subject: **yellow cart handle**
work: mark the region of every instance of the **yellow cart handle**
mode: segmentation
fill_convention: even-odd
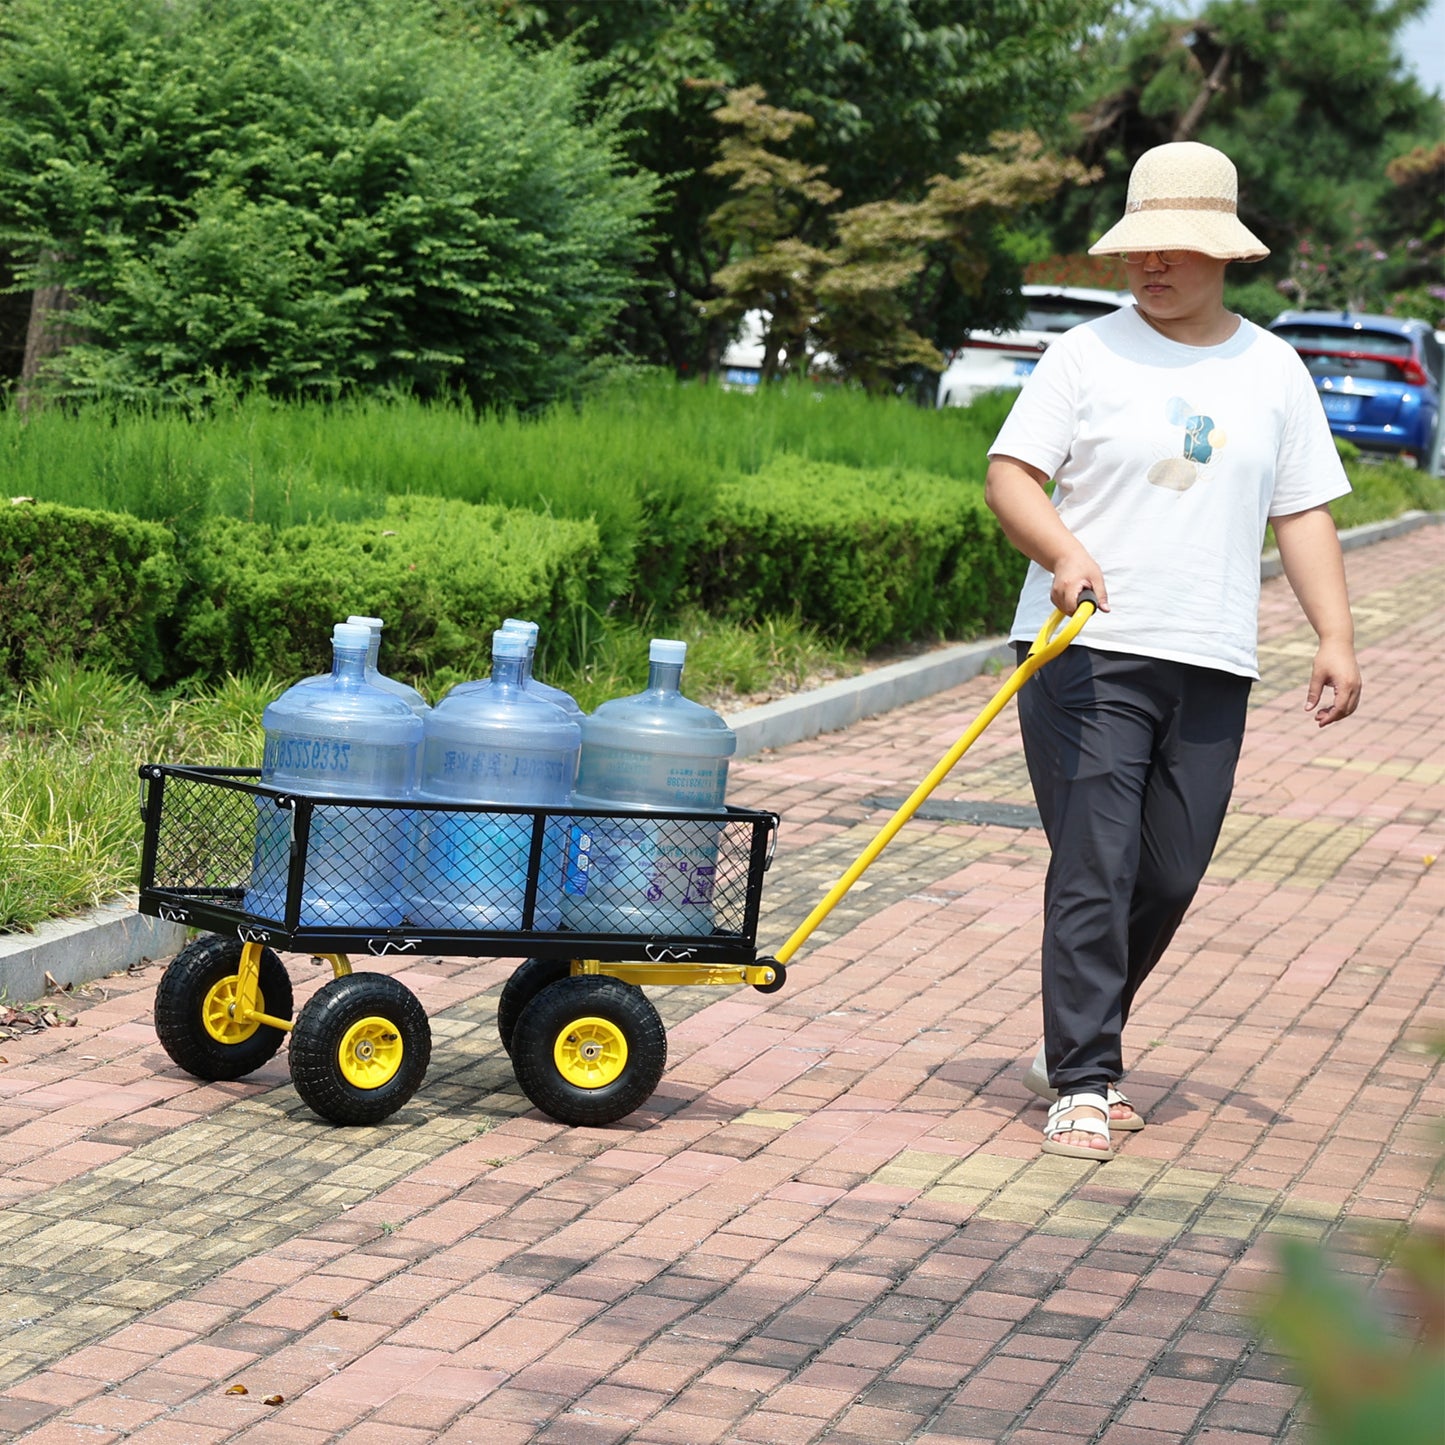
[[[1088,588],[1081,592],[1074,614],[1066,621],[1063,613],[1056,609],[1037,634],[1027,655],[961,737],[892,816],[869,845],[783,945],[775,955],[777,963],[786,964],[805,941],[967,751],[1007,703],[1036,671],[1063,651],[1073,641],[1096,610],[1097,598]]]

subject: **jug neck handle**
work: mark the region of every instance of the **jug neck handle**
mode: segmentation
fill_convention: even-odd
[[[356,649],[334,648],[332,676],[336,682],[348,685],[359,685],[365,683],[368,654],[367,649]]]
[[[523,660],[518,658],[493,658],[491,678],[494,685],[502,686],[523,687],[525,677]]]
[[[648,690],[673,693],[680,692],[680,683],[683,664],[653,661],[649,665],[649,673]]]

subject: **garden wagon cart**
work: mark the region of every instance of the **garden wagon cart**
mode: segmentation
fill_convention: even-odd
[[[306,797],[260,784],[260,771],[147,764],[140,769],[144,830],[139,911],[207,931],[174,958],[158,985],[154,1018],[160,1042],[178,1067],[208,1081],[244,1078],[274,1056],[289,1032],[291,1075],[299,1096],[320,1116],[339,1124],[376,1124],[401,1108],[420,1086],[430,1060],[430,1027],[420,1001],[389,974],[352,971],[352,954],[521,957],[498,999],[497,1026],[522,1091],[536,1107],[565,1125],[613,1123],[646,1102],[661,1079],[667,1055],[665,1028],[642,985],[731,984],[772,992],[784,986],[786,963],[1029,677],[1073,640],[1095,608],[1087,592],[1067,625],[1057,611],[980,715],[775,955],[761,958],[755,949],[763,878],[773,858],[779,821],[774,813],[730,807],[722,815],[692,810],[643,813],[621,809],[528,808]],[[363,838],[368,817],[393,822],[397,812],[478,815],[526,840],[526,870],[503,926],[441,928],[342,922],[316,909],[309,843],[344,815]],[[537,927],[538,884],[550,830],[618,826],[670,824],[708,828],[716,837],[716,866],[704,885],[708,932],[608,933]],[[260,906],[252,886],[258,830],[274,824],[284,819],[284,889]],[[292,986],[277,950],[329,960],[334,975],[293,1018]]]

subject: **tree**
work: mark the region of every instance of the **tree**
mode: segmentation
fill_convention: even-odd
[[[823,166],[807,166],[774,151],[811,127],[811,117],[766,104],[759,86],[729,92],[714,118],[729,129],[711,173],[731,179],[731,196],[713,213],[708,226],[732,259],[710,278],[721,298],[708,309],[727,321],[753,309],[765,314],[763,380],[774,377],[785,354],[790,369],[802,369],[810,352],[826,351],[832,370],[878,392],[902,388],[918,370],[941,371],[944,360],[928,336],[944,289],[982,299],[993,270],[996,234],[1019,209],[1048,200],[1066,181],[1085,185],[1097,178],[1074,160],[1050,156],[1034,133],[990,136],[990,154],[957,157],[958,174],[932,176],[921,199],[870,201],[838,212],[830,209],[843,193],[823,178]]]
[[[1121,213],[1129,170],[1143,151],[1170,140],[1195,139],[1225,150],[1240,172],[1240,217],[1273,251],[1271,259],[1250,271],[1262,309],[1277,309],[1282,300],[1274,285],[1289,273],[1301,241],[1316,255],[1326,246],[1336,254],[1378,250],[1367,242],[1392,189],[1387,169],[1393,160],[1420,144],[1433,144],[1445,136],[1445,110],[1404,69],[1395,40],[1401,25],[1424,11],[1430,0],[1210,0],[1187,11],[1177,3],[1129,11],[1090,42],[1091,73],[1098,78],[1090,103],[1079,115],[1075,154],[1106,171],[1106,180],[1093,191],[1064,196],[1054,213],[1058,251],[1080,251]]]
[[[63,288],[71,340],[46,366],[51,383],[75,395],[205,398],[226,376],[279,395],[333,395],[360,387],[403,387],[425,396],[463,389],[482,405],[525,405],[553,397],[581,368],[615,317],[643,249],[641,234],[653,184],[625,167],[612,121],[584,114],[587,73],[567,49],[525,56],[499,31],[464,43],[438,33],[435,12],[424,0],[11,0],[0,66],[0,209],[22,286]],[[36,329],[57,319],[39,306]]]
[[[634,132],[628,151],[637,163],[662,179],[666,197],[657,217],[657,246],[617,327],[619,345],[685,373],[711,367],[726,340],[713,279],[731,260],[732,236],[707,221],[727,199],[727,178],[709,169],[718,157],[719,132],[710,114],[722,103],[721,93],[757,85],[779,109],[806,114],[813,122],[789,152],[803,167],[820,167],[853,204],[919,200],[932,176],[950,167],[958,154],[985,152],[989,135],[999,130],[1055,130],[1079,96],[1079,48],[1085,35],[1111,11],[1111,0],[884,0],[685,0],[449,0],[475,19],[488,12],[540,47],[570,39],[607,68],[597,76],[597,93]],[[949,331],[1009,321],[1011,301],[989,295],[965,299],[955,294],[940,305],[937,321]],[[1011,260],[1000,268],[1016,283],[1019,265]]]

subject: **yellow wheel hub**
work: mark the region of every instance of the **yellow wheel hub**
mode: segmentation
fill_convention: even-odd
[[[611,1084],[619,1078],[627,1065],[628,1051],[625,1037],[615,1024],[599,1017],[587,1017],[575,1021],[559,1034],[554,1047],[554,1058],[559,1071],[567,1082],[580,1088],[595,1089]]]
[[[388,1019],[374,1016],[362,1019],[348,1029],[342,1038],[339,1048],[339,1064],[342,1075],[349,1084],[360,1089],[375,1089],[389,1082],[396,1074],[402,1062],[404,1051],[402,1038],[396,1026]]]
[[[239,976],[233,974],[218,980],[207,993],[201,1005],[202,1022],[208,1034],[222,1045],[236,1045],[250,1038],[261,1025],[255,1019],[239,1020],[236,1016]],[[265,1013],[265,1005],[258,988],[255,1007]]]

